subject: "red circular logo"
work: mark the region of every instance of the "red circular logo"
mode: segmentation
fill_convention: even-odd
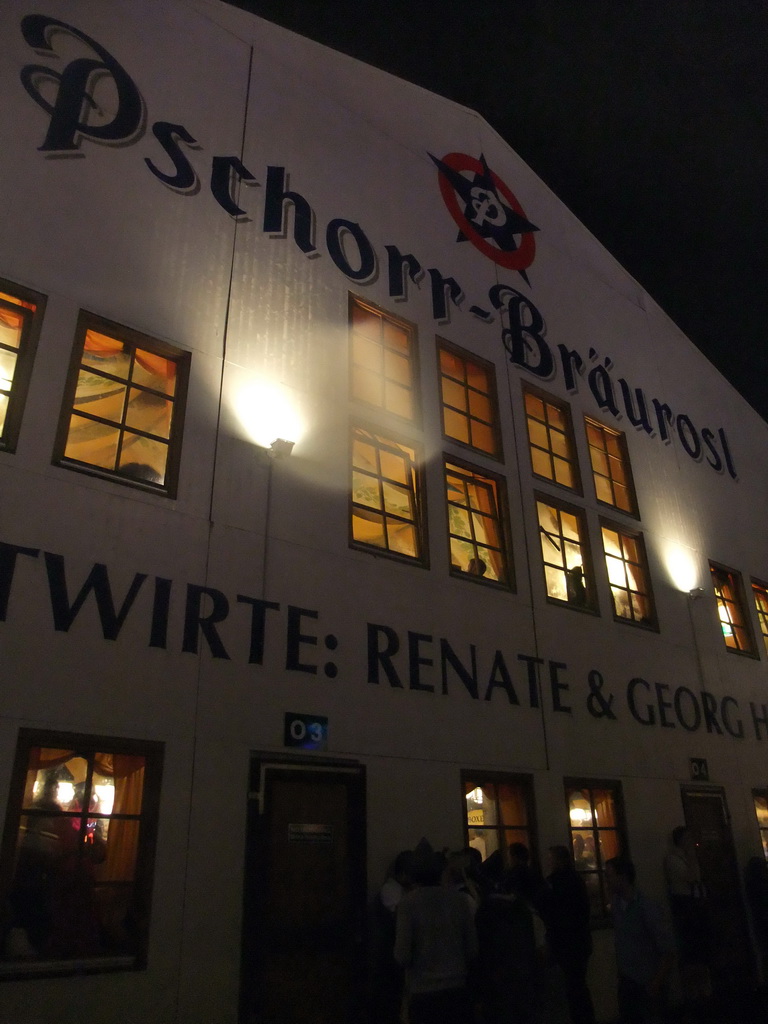
[[[532,263],[535,257],[535,242],[533,233],[539,229],[529,221],[521,205],[512,191],[488,166],[483,156],[478,159],[462,153],[450,153],[439,160],[430,154],[438,169],[439,187],[446,206],[459,229],[459,241],[468,240],[490,260],[509,269],[523,273]]]

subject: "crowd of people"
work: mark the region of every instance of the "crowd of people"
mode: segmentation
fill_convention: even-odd
[[[437,853],[426,847],[399,854],[377,900],[380,940],[378,982],[374,996],[374,1019],[381,1024],[509,1024],[565,1023],[595,1024],[594,1008],[586,980],[587,966],[592,948],[589,896],[568,849],[557,845],[550,850],[550,872],[545,880],[531,865],[528,848],[515,842],[504,859],[499,850],[485,861],[473,847],[454,853]]]
[[[596,1018],[586,974],[592,950],[591,904],[584,878],[567,846],[551,846],[546,877],[531,864],[528,848],[515,842],[503,854],[499,849],[484,861],[476,849],[438,853],[423,842],[416,850],[399,853],[376,901],[379,938],[371,1016],[375,1024],[593,1024]],[[675,828],[663,865],[669,904],[661,905],[637,886],[634,864],[623,854],[604,863],[612,915],[619,1017],[622,1024],[659,1024],[671,1020],[695,1024],[719,1021],[712,997],[712,929],[693,836],[686,827]],[[750,866],[745,884],[757,932],[763,927],[768,949],[768,869],[764,861]],[[674,1013],[670,994],[673,975],[677,987]]]

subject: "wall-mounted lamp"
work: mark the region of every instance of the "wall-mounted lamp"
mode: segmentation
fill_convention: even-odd
[[[705,596],[706,590],[702,587],[697,587],[692,589],[688,593],[688,595],[691,600],[696,600],[701,598]]]
[[[271,444],[269,450],[270,457],[274,459],[283,459],[289,457],[294,447],[295,442],[281,438],[276,438]]]

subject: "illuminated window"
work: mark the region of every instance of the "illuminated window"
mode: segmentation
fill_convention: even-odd
[[[575,866],[584,879],[589,893],[593,919],[607,919],[610,901],[605,880],[605,862],[627,851],[620,783],[613,782],[593,782],[581,780],[566,780],[565,787],[566,802],[569,818],[570,835]]]
[[[462,772],[462,783],[465,806],[465,845],[478,849],[484,861],[493,854],[499,852],[505,865],[509,866],[509,846],[514,843],[522,843],[528,848],[533,863],[537,860],[535,842],[532,783],[529,777],[497,774],[481,774]]]
[[[642,537],[638,535],[632,535],[608,525],[602,525],[602,538],[615,616],[619,619],[647,626],[655,625],[654,608]]]
[[[587,418],[585,422],[596,495],[599,500],[633,515],[637,511],[629,462],[624,435]]]
[[[713,586],[717,602],[718,614],[725,644],[729,650],[754,655],[754,647],[751,633],[746,622],[744,611],[744,604],[739,574],[717,565],[710,563]]]
[[[170,346],[83,313],[79,322],[72,374],[64,401],[55,462],[156,488],[171,496],[175,494],[189,356]]]
[[[768,862],[768,789],[756,789],[752,791],[754,806],[764,857]]]
[[[356,399],[409,420],[415,419],[414,370],[415,349],[413,328],[408,325],[353,298],[350,303],[351,335],[351,395]]]
[[[537,510],[542,556],[548,597],[581,608],[594,608],[593,586],[588,556],[585,525],[580,510],[552,504],[548,501],[537,500]]]
[[[753,595],[756,607],[761,634],[768,654],[768,585],[754,580],[753,579],[752,584]]]
[[[446,495],[452,572],[504,584],[510,583],[502,506],[501,479],[477,472],[468,467],[447,460],[445,467]]]
[[[421,483],[415,448],[362,427],[354,427],[352,434],[352,489],[351,536],[353,544],[419,561],[425,562],[425,546],[422,536]]]
[[[145,967],[162,752],[161,744],[21,730],[7,814],[0,871],[6,940],[0,959],[0,975],[20,975]]]
[[[441,380],[443,431],[445,436],[493,456],[500,456],[500,438],[498,432],[498,417],[495,378],[493,367],[441,341],[439,349]]]
[[[531,461],[534,474],[575,490],[581,490],[569,408],[564,404],[525,389],[524,395]]]
[[[17,443],[21,417],[44,305],[43,297],[0,280],[0,450],[14,451]]]

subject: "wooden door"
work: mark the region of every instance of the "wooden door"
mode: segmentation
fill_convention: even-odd
[[[363,969],[362,945],[365,914],[364,779],[361,769],[319,769],[309,766],[261,765],[260,813],[253,815],[248,837],[246,872],[246,900],[241,1021],[245,1024],[353,1024],[359,1016]]]
[[[682,793],[685,823],[696,839],[698,858],[710,908],[713,948],[712,975],[713,985],[722,1005],[733,1007],[739,1004],[753,987],[754,964],[742,892],[739,867],[736,859],[725,795],[722,790],[684,787]]]

